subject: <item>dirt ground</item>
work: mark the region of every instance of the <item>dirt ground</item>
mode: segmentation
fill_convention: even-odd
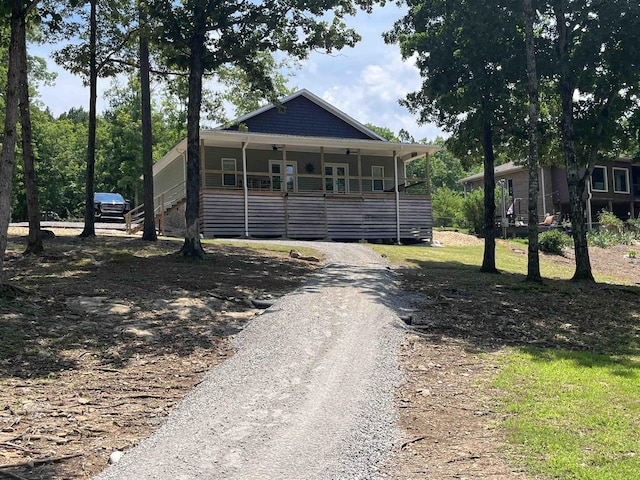
[[[504,274],[478,280],[478,275],[470,275],[475,269],[458,265],[424,264],[421,271],[402,270],[404,288],[417,294],[414,333],[408,334],[400,354],[406,378],[397,395],[401,423],[407,439],[397,448],[387,469],[388,477],[399,480],[440,479],[534,479],[523,470],[515,452],[509,449],[506,442],[506,433],[496,427],[503,417],[499,407],[500,392],[490,386],[497,372],[502,358],[510,347],[559,348],[607,353],[620,352],[640,345],[640,336],[637,328],[639,289],[635,287],[612,285],[587,286],[564,281],[545,281],[545,286],[526,286],[523,277]],[[589,249],[593,271],[612,276],[631,286],[640,282],[640,261],[625,258],[630,246]],[[435,238],[445,246],[483,244],[481,239],[454,232],[439,232]],[[542,258],[559,264],[574,265],[573,257],[548,256],[543,254]],[[512,255],[526,255],[520,246],[510,244]]]
[[[127,237],[100,236],[89,241],[62,234],[48,241],[42,257],[22,257],[22,231],[13,231],[7,253],[6,274],[20,289],[0,299],[0,476],[36,480],[89,478],[105,468],[111,452],[128,449],[159,426],[174,405],[202,379],[204,373],[233,353],[228,340],[259,312],[248,299],[277,297],[297,287],[318,265],[288,258],[286,250],[265,256],[247,248],[208,244],[208,259],[195,265],[174,254],[180,243],[165,240],[153,245]],[[506,347],[523,345],[585,348],[622,342],[629,337],[628,326],[614,319],[595,319],[591,313],[604,296],[613,295],[622,310],[637,304],[637,287],[605,287],[595,299],[590,287],[583,287],[584,302],[573,301],[576,291],[561,283],[536,291],[535,302],[548,301],[544,309],[522,294],[522,279],[505,275],[498,285],[494,279],[481,285],[464,283],[466,270],[459,266],[427,266],[422,270],[401,270],[404,287],[416,294],[415,330],[407,334],[400,356],[406,379],[397,393],[401,427],[406,433],[406,442],[397,448],[386,470],[389,479],[528,478],[505,448],[504,438],[497,426],[500,415],[494,399],[500,395],[488,386]],[[613,251],[592,252],[594,270],[609,269],[617,275],[630,271],[629,283],[638,278],[639,266]],[[446,245],[480,242],[472,237],[450,232],[436,238]],[[582,324],[572,319],[583,312]]]

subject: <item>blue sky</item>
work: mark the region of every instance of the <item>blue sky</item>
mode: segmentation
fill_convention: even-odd
[[[398,99],[420,87],[420,76],[412,62],[403,62],[397,45],[386,45],[381,36],[382,32],[389,30],[404,11],[391,2],[383,8],[377,7],[373,14],[361,13],[347,20],[348,25],[360,33],[362,40],[356,47],[331,54],[312,53],[290,81],[290,85],[300,88],[306,88],[362,123],[368,123],[389,128],[397,133],[402,127],[417,140],[425,138],[431,140],[443,133],[433,124],[418,125],[415,116],[399,105]],[[48,59],[49,70],[59,72],[55,87],[40,87],[41,101],[51,109],[54,115],[58,115],[74,107],[88,108],[88,90],[82,84],[80,78],[70,74]],[[30,50],[31,54],[47,57],[52,47],[42,46]],[[99,93],[110,87],[110,80],[100,80]],[[100,110],[106,106],[100,98],[97,105]]]

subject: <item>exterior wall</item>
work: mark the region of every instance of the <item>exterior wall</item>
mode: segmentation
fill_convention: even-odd
[[[186,180],[185,175],[185,156],[181,155],[160,172],[154,176],[154,194],[159,195],[170,190],[178,185],[184,184]]]
[[[248,131],[252,132],[289,135],[361,139],[375,139],[354,127],[317,104],[303,96],[298,96],[285,103],[282,111],[275,107],[242,122],[248,127]],[[237,131],[239,128],[237,124],[227,129]]]
[[[385,192],[394,191],[394,162],[393,157],[359,155],[356,153],[344,154],[296,151],[288,150],[257,150],[246,148],[248,184],[250,190],[270,190],[269,160],[296,162],[296,173],[297,192],[316,192],[323,191],[322,159],[324,156],[324,164],[339,164],[348,166],[349,182],[349,189],[347,193],[381,193],[373,190],[372,166],[384,167],[383,183]],[[242,160],[242,148],[204,147],[204,161],[203,184],[205,189],[243,189]],[[236,159],[236,182],[234,186],[223,186],[222,158]],[[398,160],[399,185],[404,182],[404,169],[401,160]]]
[[[326,196],[319,194],[306,194],[286,195],[275,193],[251,193],[248,198],[248,209],[249,237],[283,237],[296,239],[367,240],[391,240],[397,238],[395,194],[365,195],[360,197],[340,196]],[[244,210],[244,197],[241,192],[204,192],[202,198],[202,232],[205,237],[241,237],[245,235]],[[431,199],[427,197],[406,197],[400,199],[400,217],[401,239],[408,240],[432,239]]]

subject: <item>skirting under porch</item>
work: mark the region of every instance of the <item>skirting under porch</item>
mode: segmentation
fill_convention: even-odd
[[[226,237],[240,237],[345,240],[397,241],[399,236],[402,242],[427,240],[432,238],[431,198],[424,196],[401,196],[397,202],[394,194],[330,195],[315,193],[249,192],[246,198],[242,191],[229,191],[221,192],[203,191],[201,198],[201,231],[205,238]]]

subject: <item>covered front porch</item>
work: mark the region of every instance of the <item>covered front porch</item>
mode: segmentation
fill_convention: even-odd
[[[416,144],[405,144],[371,140],[291,136],[218,130],[201,132],[201,232],[204,237],[277,237],[307,239],[376,240],[416,240],[431,239],[432,223],[428,156],[439,147]],[[186,144],[176,146],[173,164],[166,164],[155,176],[156,190],[186,176]],[[425,161],[418,172],[407,177],[407,165],[421,160]]]

